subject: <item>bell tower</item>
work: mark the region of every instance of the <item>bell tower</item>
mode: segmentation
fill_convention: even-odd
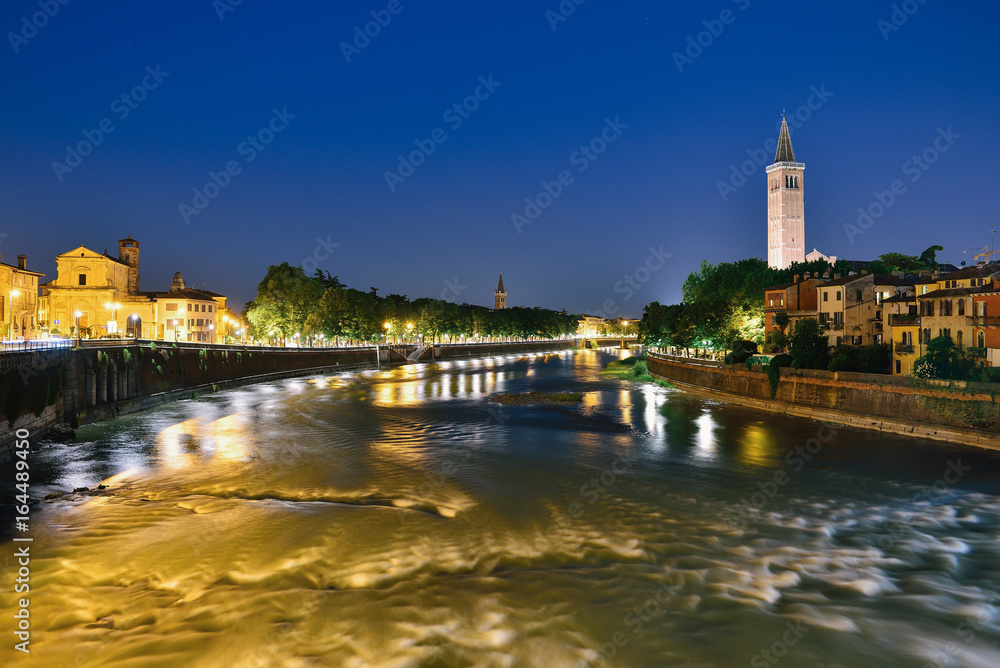
[[[786,269],[794,262],[805,262],[804,193],[803,173],[806,164],[796,162],[786,119],[783,112],[777,149],[774,163],[766,168],[768,195],[768,267]]]
[[[497,289],[495,292],[495,310],[507,309],[507,293],[505,290],[502,277],[502,272],[501,272]]]
[[[119,260],[129,266],[128,275],[128,293],[133,295],[138,293],[139,289],[139,250],[140,242],[132,239],[130,235],[125,239],[119,240]]]

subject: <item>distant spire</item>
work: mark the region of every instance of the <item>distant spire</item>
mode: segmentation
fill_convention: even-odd
[[[498,287],[497,290],[498,293],[505,293],[502,276],[502,271],[500,274]]]
[[[786,162],[796,162],[795,157],[786,120],[784,110],[782,116],[782,121],[775,159],[775,163]]]

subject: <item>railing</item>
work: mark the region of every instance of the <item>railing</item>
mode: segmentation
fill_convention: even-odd
[[[903,314],[889,314],[889,324],[894,327],[901,326],[919,325],[921,321],[921,315]]]
[[[842,331],[844,327],[842,322],[828,321],[822,324],[823,328],[827,330]]]
[[[971,316],[966,318],[967,321],[967,325],[978,326],[1000,326],[1000,316]]]
[[[35,340],[13,341],[4,341],[0,342],[0,354],[5,353],[17,353],[58,350],[71,348],[74,344],[74,341],[63,339],[53,339],[51,340]]]
[[[987,356],[987,348],[971,347],[966,349],[969,356],[975,359],[985,359]]]
[[[901,342],[894,342],[894,349],[895,353],[900,355],[911,354],[914,352],[914,347],[912,344],[908,344]]]

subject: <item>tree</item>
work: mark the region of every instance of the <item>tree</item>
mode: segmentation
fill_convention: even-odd
[[[786,328],[790,323],[790,317],[786,311],[780,311],[774,315],[772,321],[774,325],[784,334]]]
[[[913,376],[920,378],[954,379],[959,380],[969,378],[974,370],[974,364],[955,344],[949,335],[943,335],[933,339],[927,344],[926,353],[915,361],[913,369]]]
[[[817,320],[813,318],[804,318],[798,322],[789,339],[790,351],[793,367],[799,369],[826,369],[829,363],[829,344],[826,336],[822,334]]]

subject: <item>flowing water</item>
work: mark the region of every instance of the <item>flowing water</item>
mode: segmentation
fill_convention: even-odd
[[[14,543],[0,544],[6,583],[0,596],[3,666],[392,666],[845,666],[1000,666],[1000,456],[994,453],[755,413],[665,389],[598,377],[599,369],[623,353],[584,351],[452,362],[261,384],[185,401],[79,430],[78,443],[43,447],[30,457],[34,495],[57,494],[31,509],[31,655],[13,651],[12,623]],[[499,406],[486,402],[489,394],[528,390],[583,392],[580,406]],[[106,491],[71,493],[104,482]]]

